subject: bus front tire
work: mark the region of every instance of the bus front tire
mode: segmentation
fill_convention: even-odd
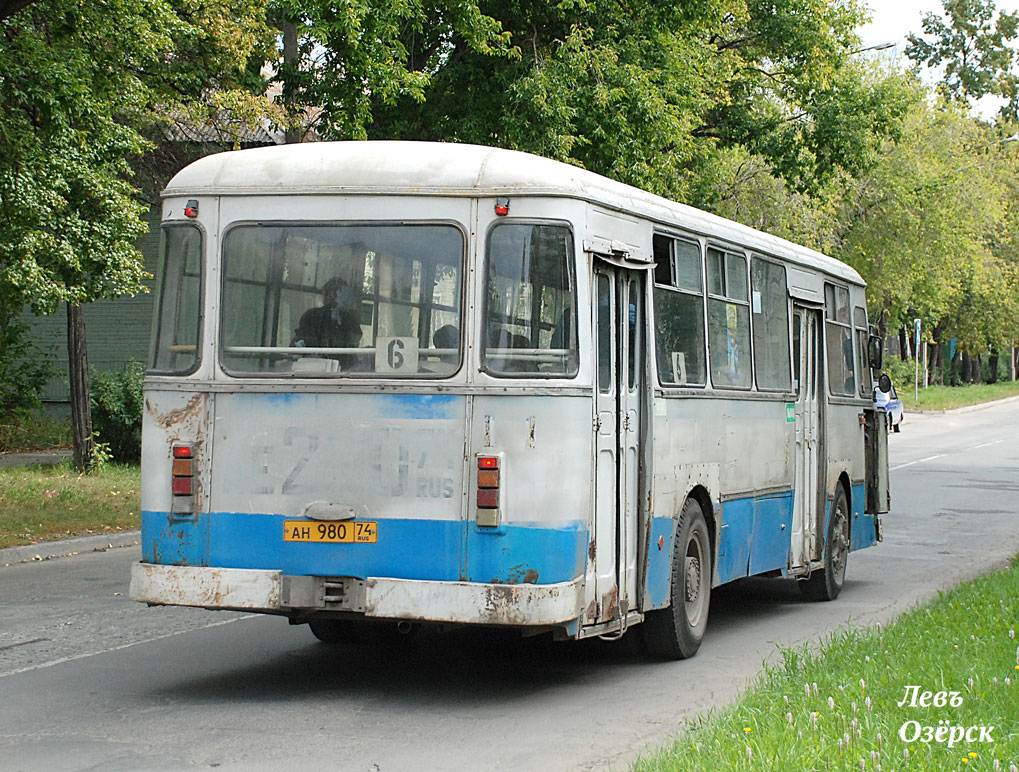
[[[670,604],[668,608],[647,612],[642,626],[644,642],[650,655],[662,659],[683,659],[693,656],[697,651],[705,633],[709,609],[711,585],[711,555],[708,528],[700,505],[695,499],[688,499],[681,512],[677,528],[672,562]]]
[[[839,485],[832,505],[826,540],[823,570],[814,573],[807,579],[798,581],[799,588],[804,598],[815,601],[829,601],[837,598],[843,588],[849,549],[849,511],[847,498],[843,487]]]

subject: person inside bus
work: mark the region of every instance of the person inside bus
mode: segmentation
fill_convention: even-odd
[[[339,278],[331,278],[322,286],[323,305],[309,309],[302,314],[294,336],[293,346],[316,348],[350,348],[359,346],[362,334],[359,316],[359,304],[356,293],[347,282]]]
[[[435,330],[432,336],[434,347],[438,349],[454,349],[458,351],[459,347],[459,330],[455,325],[447,324]],[[455,364],[458,360],[458,353],[440,355],[440,361],[444,363],[451,363]]]

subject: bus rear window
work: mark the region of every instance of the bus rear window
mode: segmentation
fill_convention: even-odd
[[[159,373],[186,373],[196,369],[199,359],[200,310],[202,233],[196,225],[185,224],[168,226],[162,228],[159,273],[160,280],[157,291],[150,362],[151,371]]]
[[[449,375],[459,368],[464,244],[461,230],[451,225],[374,223],[342,225],[251,225],[232,228],[225,239],[221,362],[230,374],[265,374],[300,377],[358,376],[375,377],[424,377]]]
[[[490,231],[488,245],[482,354],[483,368],[493,375],[515,377],[573,377],[578,368],[576,312],[576,291],[573,276],[573,238],[569,228],[561,225],[517,223],[501,223]]]

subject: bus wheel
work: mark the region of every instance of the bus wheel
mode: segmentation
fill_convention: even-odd
[[[314,636],[322,642],[332,644],[352,644],[358,641],[357,631],[352,621],[339,619],[320,619],[309,622],[309,626]]]
[[[711,586],[711,556],[708,529],[700,504],[695,499],[688,499],[683,507],[677,527],[672,566],[670,607],[646,613],[642,627],[645,644],[651,656],[664,659],[683,659],[693,656],[700,646],[707,625]]]
[[[848,503],[843,487],[839,484],[832,506],[827,535],[823,570],[812,574],[809,578],[798,583],[802,595],[809,600],[828,601],[836,599],[843,587],[849,550],[849,518]]]

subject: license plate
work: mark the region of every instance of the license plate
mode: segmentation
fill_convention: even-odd
[[[292,542],[359,544],[377,544],[378,523],[374,521],[362,521],[330,522],[299,520],[285,520],[284,525],[284,541]]]

